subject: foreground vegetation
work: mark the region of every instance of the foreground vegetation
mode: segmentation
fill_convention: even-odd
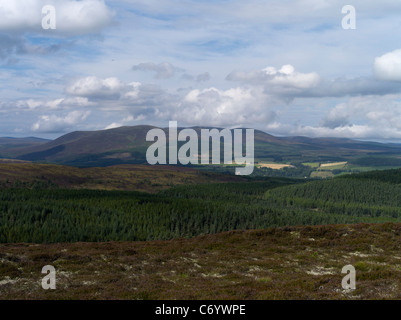
[[[248,231],[237,231],[214,235],[206,235],[191,239],[180,239],[171,241],[88,243],[39,245],[19,244],[0,244],[0,299],[219,299],[401,299],[401,224],[381,224],[367,225],[359,224],[314,227],[290,227]],[[348,291],[341,289],[342,267],[351,263],[356,269],[356,291]],[[43,265],[52,265],[56,268],[57,290],[46,290],[41,289],[42,269]]]

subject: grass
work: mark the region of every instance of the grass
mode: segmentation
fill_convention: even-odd
[[[302,163],[302,165],[311,167],[312,168],[318,168],[320,166],[320,162],[304,162],[306,163]]]
[[[309,166],[315,170],[311,172],[310,178],[319,178],[323,179],[328,178],[335,176],[353,173],[373,171],[376,170],[387,170],[401,168],[398,166],[384,166],[374,165],[368,166],[352,164],[352,160],[351,162],[342,161],[342,162],[307,162],[301,163],[305,166]]]
[[[274,170],[278,170],[289,167],[295,167],[293,166],[288,164],[272,163],[259,163],[255,165],[260,168],[270,168]]]
[[[0,299],[10,299],[207,299],[214,300],[237,299],[401,299],[401,244],[399,240],[401,233],[401,224],[357,224],[313,227],[290,227],[248,231],[237,231],[188,239],[180,239],[168,241],[90,243],[40,245],[18,244],[0,244]],[[57,269],[57,289],[46,291],[40,287],[42,266],[51,264]],[[356,291],[348,291],[341,289],[342,267],[350,263],[356,267]]]
[[[318,170],[334,170],[345,169],[347,166],[347,162],[338,162],[334,163],[322,163],[319,168]]]

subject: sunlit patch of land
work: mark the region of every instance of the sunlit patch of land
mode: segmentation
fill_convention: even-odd
[[[348,163],[346,162],[335,162],[331,163],[322,163],[320,166],[320,168],[327,168],[338,167],[342,167],[346,165]]]
[[[258,163],[256,166],[260,168],[269,168],[275,170],[279,170],[285,168],[294,168],[294,166],[292,165],[287,164],[269,163]]]

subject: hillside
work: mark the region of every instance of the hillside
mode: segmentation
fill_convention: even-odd
[[[0,295],[2,299],[204,299],[216,300],[241,299],[401,299],[401,244],[399,240],[401,235],[401,224],[358,224],[329,226],[276,228],[263,230],[229,232],[215,235],[206,235],[191,239],[182,239],[167,241],[88,243],[42,245],[17,244],[0,244]],[[39,284],[43,276],[40,272],[44,265],[52,265],[56,268],[57,290],[43,290]],[[343,266],[351,264],[356,268],[356,291],[344,291],[341,286]]]
[[[78,168],[69,166],[26,163],[3,163],[0,159],[0,188],[56,188],[79,189],[102,190],[131,190],[150,192],[156,192],[182,184],[189,185],[196,184],[244,181],[241,177],[216,173],[201,172],[193,169],[184,167],[132,165],[121,165],[102,168]]]
[[[363,174],[326,180],[307,182],[282,178],[271,178],[260,180],[250,178],[234,182],[196,184],[197,180],[191,185],[184,183],[173,187],[168,185],[160,186],[164,190],[152,194],[129,191],[79,190],[52,189],[45,190],[36,186],[32,189],[3,189],[0,196],[0,242],[14,243],[19,242],[45,243],[91,241],[97,242],[110,241],[163,240],[236,230],[265,229],[264,228],[303,225],[322,225],[337,224],[401,222],[401,184],[392,182],[368,179]],[[383,171],[384,176],[398,176],[391,172]],[[201,177],[207,180],[210,173],[205,172]],[[149,185],[157,184],[157,179],[148,181]],[[168,171],[161,174],[172,174]],[[220,176],[226,179],[231,176]]]
[[[142,164],[146,162],[145,154],[148,144],[146,141],[146,133],[154,127],[146,126],[138,126],[134,127],[123,127],[115,129],[89,132],[75,132],[67,134],[55,140],[42,145],[25,148],[16,148],[7,151],[15,157],[22,160],[54,162],[55,163],[76,165],[91,166],[101,165],[103,166],[127,163]]]
[[[51,141],[49,140],[31,137],[25,138],[17,138],[3,137],[5,138],[0,137],[0,153],[1,157],[9,157],[14,155],[14,152],[11,150],[16,150],[20,149],[40,147],[38,146],[43,145]]]
[[[305,214],[314,212],[316,216],[321,215],[329,215],[333,216],[338,215],[345,217],[375,217],[378,219],[401,219],[401,169],[395,170],[375,171],[371,172],[341,176],[330,180],[310,182],[266,191],[264,199],[273,205],[284,207],[299,214]]]
[[[73,132],[49,142],[24,145],[20,144],[2,144],[0,139],[0,158],[13,158],[23,160],[56,163],[84,167],[105,166],[121,164],[146,164],[146,150],[151,143],[146,141],[146,135],[149,130],[156,127],[148,126],[135,126],[133,127],[123,127],[106,130],[87,132]],[[255,162],[268,162],[291,163],[299,165],[304,162],[313,161],[346,161],[365,156],[379,155],[383,157],[389,157],[393,158],[401,155],[401,145],[364,142],[347,139],[291,137],[278,138],[256,129],[255,134]],[[201,127],[194,127],[199,136]],[[395,166],[401,166],[398,160]],[[168,134],[168,128],[163,128]]]

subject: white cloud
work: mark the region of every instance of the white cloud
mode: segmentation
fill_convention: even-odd
[[[349,107],[347,103],[342,103],[333,108],[332,108],[324,119],[322,120],[321,125],[326,128],[330,128],[333,129],[346,126],[350,125],[349,120],[350,115],[349,111],[350,111]]]
[[[71,95],[83,97],[102,98],[117,96],[119,97],[121,92],[125,86],[119,79],[113,77],[104,79],[93,76],[83,78],[79,79],[66,88],[66,92]]]
[[[376,132],[377,136],[391,137],[391,132],[396,136],[401,128],[401,102],[396,102],[401,96],[394,94],[367,95],[373,81],[358,81],[342,80],[319,82],[318,86],[314,88],[316,77],[298,73],[291,65],[284,65],[281,69],[267,68],[256,74],[248,73],[252,79],[262,79],[262,84],[249,82],[241,86],[224,89],[213,87],[202,89],[187,89],[173,94],[157,86],[134,82],[126,83],[115,77],[105,78],[90,76],[78,79],[65,89],[67,96],[59,99],[39,100],[32,99],[21,102],[20,109],[32,110],[75,110],[79,107],[84,107],[87,111],[96,109],[96,118],[104,122],[96,127],[109,129],[125,125],[165,123],[170,120],[177,120],[183,125],[196,125],[222,127],[245,126],[268,130],[273,134],[325,136],[368,138]],[[350,87],[361,94],[338,103],[328,111],[322,101],[322,111],[315,107],[314,121],[303,121],[297,120],[293,123],[290,115],[293,109],[298,113],[297,106],[292,100],[286,101],[284,97],[311,97],[315,99],[320,96],[315,92],[322,91],[323,96],[336,93],[342,97],[349,93]],[[44,115],[33,125],[32,130],[36,132],[62,132],[73,126],[75,121],[80,122],[87,114],[75,111],[68,114]],[[291,88],[295,91],[285,94],[277,88]],[[284,114],[288,121],[286,125],[279,123]],[[270,83],[274,90],[267,91],[265,83]],[[101,116],[102,112],[107,112],[107,116]],[[306,105],[305,101],[300,104]]]
[[[54,133],[60,132],[64,132],[73,128],[78,124],[86,119],[90,115],[90,111],[72,111],[64,116],[48,115],[44,115],[40,116],[38,121],[32,125],[31,129],[35,132]]]
[[[291,65],[283,65],[280,70],[273,67],[268,67],[262,70],[247,72],[233,72],[228,75],[226,79],[232,81],[238,81],[246,83],[250,83],[256,85],[264,85],[268,91],[274,91],[281,94],[284,93],[297,92],[308,89],[317,87],[321,81],[321,77],[316,72],[308,73],[302,73],[295,71],[295,68]]]
[[[126,99],[131,100],[135,100],[139,98],[140,92],[140,91],[142,84],[138,82],[133,82],[129,84],[128,85],[129,89],[125,92],[123,97]]]
[[[267,123],[271,121],[275,118],[275,113],[268,108],[268,102],[270,97],[265,95],[261,89],[250,89],[239,87],[233,88],[226,90],[220,90],[214,87],[201,90],[196,89],[189,92],[183,99],[178,108],[173,115],[173,119],[188,123],[210,126],[222,126],[231,125],[250,124],[258,122],[263,122]]]
[[[301,126],[291,130],[291,135],[302,135],[312,137],[325,137],[348,138],[352,139],[363,138],[369,138],[381,136],[387,136],[386,130],[381,130],[379,131],[375,128],[368,125],[349,125],[351,126],[346,126],[334,128],[306,126]],[[400,137],[401,135],[399,132],[398,134]]]
[[[386,83],[376,80],[371,77],[365,77],[351,78],[343,77],[335,79],[324,79],[316,72],[305,73],[297,72],[292,65],[285,65],[278,69],[271,67],[256,71],[240,72],[236,71],[229,74],[226,79],[230,81],[236,81],[255,86],[264,86],[266,93],[272,94],[277,96],[288,102],[296,98],[317,97],[315,98],[330,97],[340,97],[364,95],[383,95],[401,92],[401,88],[399,85]],[[388,68],[394,72],[397,69],[393,66]],[[400,65],[400,81],[401,79],[401,63]]]
[[[80,1],[72,0],[12,0],[0,0],[0,31],[39,32],[45,32],[42,29],[42,8],[47,5],[53,5],[56,10],[56,23],[57,33],[80,34],[94,33],[99,31],[111,23],[113,14],[103,0],[84,0]]]
[[[401,137],[401,103],[399,95],[388,95],[384,96],[363,96],[350,98],[347,102],[340,103],[330,110],[319,125],[315,127],[311,126],[300,126],[295,129],[291,129],[294,134],[300,134],[312,136],[326,136],[356,138],[375,138],[379,137],[384,139],[396,137]]]
[[[398,110],[401,106],[384,96],[401,92],[400,83],[376,80],[372,76],[372,65],[375,58],[377,63],[375,72],[378,79],[399,81],[398,50],[382,56],[394,48],[394,35],[400,32],[399,18],[401,7],[395,0],[356,0],[353,4],[357,10],[357,32],[341,29],[341,8],[345,4],[338,0],[270,0],[230,1],[128,0],[105,1],[93,0],[0,0],[0,63],[4,66],[0,72],[1,117],[0,126],[4,135],[18,127],[28,128],[40,120],[42,127],[50,121],[38,119],[42,114],[64,119],[72,110],[92,111],[91,123],[83,123],[77,128],[89,130],[103,128],[111,124],[164,124],[174,118],[187,125],[239,125],[246,123],[253,127],[272,126],[272,132],[324,134],[346,134],[352,130],[354,134],[367,134],[359,126],[367,126],[380,135],[398,132]],[[41,30],[42,5],[54,5],[57,11],[57,31]],[[374,106],[351,98],[361,96],[378,102]],[[223,81],[228,73],[237,83]],[[128,122],[122,121],[129,113],[135,120]],[[65,79],[75,79],[75,83],[66,86]],[[146,83],[154,76],[154,82],[162,87]],[[112,21],[112,10],[116,11],[116,20]],[[207,70],[214,74],[212,79],[206,74]],[[100,30],[104,30],[101,36],[94,34]],[[31,82],[42,83],[35,87]],[[83,38],[80,34],[92,34]],[[83,75],[93,76],[79,79]],[[263,68],[270,65],[275,68]]]
[[[291,65],[284,65],[279,71],[273,67],[269,67],[263,70],[267,76],[268,82],[270,84],[286,87],[292,87],[302,89],[312,88],[317,86],[321,80],[319,75],[315,72],[311,73],[302,73],[296,72],[294,67]]]
[[[377,78],[381,80],[397,81],[401,81],[401,48],[388,53],[376,58],[374,64],[374,72]]]

